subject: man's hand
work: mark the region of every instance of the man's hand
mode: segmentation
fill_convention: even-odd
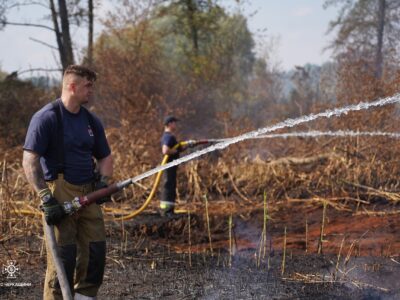
[[[108,187],[108,178],[109,177],[98,174],[95,183],[95,190],[97,190]],[[96,203],[96,204],[100,205],[106,202],[111,202],[111,195],[104,197],[97,200]]]
[[[188,147],[191,148],[195,147],[196,145],[196,141],[194,140],[189,140],[186,142]]]
[[[45,219],[47,224],[50,225],[56,225],[60,223],[62,219],[66,216],[66,213],[63,208],[58,202],[51,194],[50,191],[46,191],[42,198],[41,196],[42,202],[41,208],[44,213]],[[42,194],[44,193],[41,190]]]

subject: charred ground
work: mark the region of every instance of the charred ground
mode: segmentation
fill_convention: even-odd
[[[399,253],[400,238],[397,233],[400,223],[397,215],[373,216],[327,209],[322,254],[317,254],[322,218],[322,208],[305,209],[302,203],[285,204],[272,210],[267,223],[267,239],[264,250],[260,247],[264,210],[256,207],[245,214],[232,212],[232,226],[230,230],[228,218],[215,215],[210,216],[211,244],[207,232],[206,219],[201,211],[191,211],[189,224],[188,214],[181,214],[173,218],[162,218],[155,214],[144,214],[133,220],[122,223],[107,222],[108,242],[107,265],[104,284],[99,295],[100,299],[302,299],[397,299],[400,295],[398,276],[400,270]],[[1,261],[16,260],[20,270],[14,282],[30,282],[31,287],[0,287],[0,299],[40,299],[45,271],[45,256],[42,250],[42,240],[36,236],[3,240]],[[284,270],[282,275],[284,228],[287,227]],[[1,283],[12,282],[3,271]],[[214,203],[221,208],[222,203]],[[305,227],[307,218],[307,236]],[[229,229],[232,233],[229,241]]]

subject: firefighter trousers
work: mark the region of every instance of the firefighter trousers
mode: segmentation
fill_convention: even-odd
[[[64,266],[70,287],[73,294],[76,292],[89,297],[95,297],[102,282],[103,278],[105,264],[106,252],[105,232],[104,221],[100,205],[93,204],[83,208],[74,214],[63,219],[60,224],[54,226],[55,234],[60,258]],[[73,185],[64,180],[62,175],[59,175],[58,179],[48,183],[49,187],[56,199],[61,203],[66,201],[70,201],[76,197],[84,195],[93,191],[93,184],[79,185]],[[61,289],[59,284],[53,259],[46,243],[47,257],[47,267],[44,288],[44,300],[62,299]]]
[[[175,204],[176,196],[176,191],[177,171],[177,167],[172,167],[170,168],[165,170],[163,174],[162,189],[161,199],[160,206],[161,209],[167,212],[171,211],[173,212]]]

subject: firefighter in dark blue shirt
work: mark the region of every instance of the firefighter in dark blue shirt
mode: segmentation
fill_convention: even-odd
[[[77,65],[70,65],[64,73],[61,97],[55,101],[46,105],[33,116],[29,126],[24,146],[23,165],[27,179],[39,196],[44,214],[44,222],[54,226],[59,255],[64,267],[70,288],[76,299],[95,299],[99,288],[102,283],[106,257],[106,245],[104,219],[99,204],[110,199],[103,199],[95,204],[87,206],[74,215],[68,217],[60,204],[66,201],[70,201],[76,197],[85,195],[99,188],[105,187],[113,171],[113,162],[110,150],[101,121],[92,113],[82,106],[90,101],[93,95],[96,73],[85,67]],[[49,251],[47,251],[47,266],[43,298],[47,300],[54,299],[63,299],[56,273],[56,269]],[[94,174],[94,159],[97,163],[99,177]]]
[[[162,189],[160,205],[160,212],[162,216],[169,216],[174,214],[174,210],[176,197],[176,186],[177,166],[175,166],[165,170],[163,174]],[[179,153],[185,150],[187,147],[181,146],[174,148],[178,143],[175,134],[177,127],[177,121],[179,121],[176,117],[172,116],[167,116],[164,120],[164,132],[161,139],[162,155],[169,155],[167,163],[179,158]],[[189,148],[191,145],[189,142],[188,144]]]

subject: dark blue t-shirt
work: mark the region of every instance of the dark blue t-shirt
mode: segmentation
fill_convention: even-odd
[[[169,132],[164,132],[161,139],[161,148],[164,144],[165,145],[172,149],[178,143],[174,135]],[[168,162],[169,162],[178,158],[179,158],[179,153],[175,153],[177,154],[171,155],[169,157]]]
[[[91,128],[89,120],[88,112],[81,108],[79,112],[75,114],[67,111],[59,99],[61,106],[61,113],[63,125],[64,139],[64,177],[66,181],[76,185],[87,183],[93,180],[94,163],[92,158],[101,159],[107,157],[111,152],[105,134],[103,126],[99,119],[92,114],[93,124],[95,128]],[[30,122],[23,149],[32,151],[40,155],[40,160],[46,181],[57,179],[58,148],[57,141],[57,117],[51,103],[50,103],[34,114]],[[59,110],[59,107],[54,108]]]

